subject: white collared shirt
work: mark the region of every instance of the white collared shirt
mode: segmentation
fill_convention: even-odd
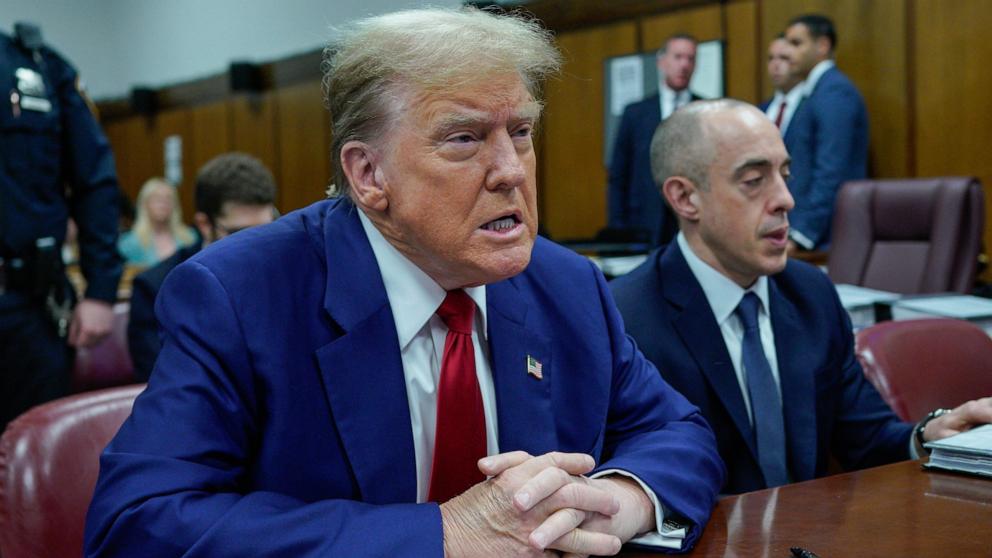
[[[793,87],[788,93],[784,93],[779,90],[776,91],[772,100],[766,110],[766,114],[772,122],[775,122],[783,101],[786,102],[785,111],[782,117],[780,128],[780,135],[784,137],[786,133],[788,126],[795,112],[804,96],[805,88],[805,83],[801,82]]]
[[[359,215],[379,268],[392,312],[399,343],[411,420],[417,473],[417,502],[427,502],[435,438],[437,391],[445,340],[448,329],[435,312],[446,296],[446,291],[389,243],[360,209]],[[484,408],[488,456],[499,453],[495,394],[488,354],[485,286],[463,289],[477,306],[473,325],[472,338],[475,355],[476,371]]]
[[[672,89],[663,81],[660,85],[659,96],[661,120],[663,121],[669,117],[673,112],[691,101],[691,95],[688,88],[682,90],[677,92]]]
[[[382,278],[395,323],[402,361],[414,443],[417,483],[417,503],[427,502],[435,438],[437,387],[445,339],[448,329],[435,312],[446,296],[446,291],[388,242],[362,211],[358,210],[363,229],[369,241]],[[477,305],[473,326],[472,339],[475,352],[476,370],[484,407],[488,455],[499,454],[495,393],[488,352],[485,286],[464,289]],[[605,470],[597,473],[593,478],[613,474],[628,476],[640,485],[654,505],[657,530],[633,540],[644,545],[681,549],[687,529],[668,530],[667,535],[662,535],[666,513],[656,494],[639,478],[623,470]]]
[[[831,59],[827,59],[820,62],[813,67],[803,84],[800,85],[803,89],[803,96],[808,97],[812,94],[819,80],[827,71],[835,66],[835,62]]]
[[[769,312],[768,281],[766,276],[760,276],[750,288],[744,289],[702,260],[694,253],[681,231],[676,240],[694,276],[702,288],[719,326],[735,371],[748,414],[749,419],[753,425],[751,405],[745,372],[742,362],[742,349],[744,329],[735,311],[746,292],[755,292],[761,303],[758,314],[758,322],[762,345],[781,398],[781,386],[773,331]]]

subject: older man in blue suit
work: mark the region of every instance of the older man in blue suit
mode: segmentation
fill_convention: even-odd
[[[866,178],[869,134],[868,118],[863,98],[852,82],[837,68],[833,59],[838,39],[832,21],[821,15],[812,14],[797,17],[790,22],[784,36],[792,47],[791,57],[795,73],[803,81],[801,101],[784,136],[785,145],[792,159],[790,187],[797,207],[791,213],[790,248],[810,250],[826,247],[830,241],[830,232],[837,191],[844,181]]]
[[[669,383],[699,407],[716,432],[719,450],[729,469],[725,493],[739,493],[823,476],[831,453],[847,468],[859,468],[910,458],[915,441],[940,438],[992,420],[992,397],[967,403],[952,411],[937,413],[917,426],[899,421],[865,377],[854,355],[851,324],[827,276],[813,266],[786,258],[790,212],[795,204],[787,186],[790,160],[775,125],[753,106],[732,100],[693,102],[660,126],[652,144],[653,171],[667,202],[679,217],[681,230],[677,240],[632,272],[610,284],[630,334]]]
[[[364,20],[345,31],[330,60],[327,81],[334,138],[336,197],[213,244],[172,271],[156,303],[165,341],[148,387],[102,457],[100,478],[87,519],[88,556],[403,556],[468,557],[615,554],[627,540],[675,552],[691,547],[705,524],[724,474],[712,434],[696,408],[669,387],[626,335],[602,276],[588,261],[537,236],[536,160],[531,137],[541,109],[536,94],[542,77],[556,68],[560,56],[537,23],[472,9],[404,11]]]

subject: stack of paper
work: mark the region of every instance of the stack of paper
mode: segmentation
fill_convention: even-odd
[[[929,462],[924,466],[931,468],[950,470],[992,477],[992,424],[987,424],[947,438],[925,444],[925,447],[932,450]]]
[[[971,321],[992,335],[992,299],[978,297],[966,295],[940,295],[942,296],[904,298],[892,303],[892,318],[896,320],[905,319],[914,319],[924,317],[948,317]]]
[[[876,322],[875,303],[889,303],[898,299],[900,295],[896,293],[888,292],[847,284],[839,284],[835,286],[843,306],[849,314],[853,327],[856,331],[875,324]]]

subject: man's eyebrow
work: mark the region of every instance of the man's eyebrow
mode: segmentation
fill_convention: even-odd
[[[490,113],[483,111],[476,111],[470,110],[466,111],[448,113],[438,117],[433,123],[431,128],[439,133],[443,133],[453,129],[464,128],[470,128],[482,124],[486,124],[492,122],[492,117]],[[514,124],[524,121],[536,122],[541,112],[541,104],[537,102],[528,102],[520,107],[510,115],[509,121]]]
[[[755,169],[763,170],[771,167],[772,165],[768,159],[759,158],[755,159],[750,159],[735,168],[732,178],[736,180],[742,178],[743,174],[750,170]]]

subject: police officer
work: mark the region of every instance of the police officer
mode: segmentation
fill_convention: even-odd
[[[14,38],[0,33],[0,417],[0,429],[29,407],[68,393],[71,352],[67,346],[82,347],[94,345],[111,331],[112,309],[122,264],[116,251],[118,186],[111,149],[80,91],[76,71],[57,53],[41,44],[38,28],[17,24]],[[72,295],[59,258],[70,214],[78,225],[81,269],[87,281],[86,295],[72,308]]]

